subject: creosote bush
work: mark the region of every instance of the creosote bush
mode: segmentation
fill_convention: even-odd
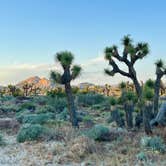
[[[17,137],[17,141],[21,143],[21,142],[30,141],[38,140],[42,138],[46,133],[47,135],[47,129],[39,124],[26,124],[24,125],[23,125],[21,129],[19,131]]]

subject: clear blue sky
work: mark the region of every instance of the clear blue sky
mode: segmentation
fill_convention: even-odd
[[[150,63],[153,64],[156,59],[160,57],[160,58],[166,59],[166,0],[106,0],[0,0],[0,65],[4,67],[10,66],[14,64],[35,64],[52,63],[54,54],[58,51],[67,49],[71,51],[75,54],[77,63],[85,63],[89,60],[101,55],[105,47],[114,43],[120,45],[120,39],[126,34],[131,34],[135,41],[145,41],[149,43],[151,52],[146,63]],[[0,81],[3,79],[1,76]]]

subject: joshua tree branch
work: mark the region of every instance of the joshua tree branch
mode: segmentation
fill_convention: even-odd
[[[130,77],[132,76],[128,73],[121,70],[112,58],[110,61],[109,59],[109,63],[113,68],[113,70],[111,72],[115,74],[115,73],[119,73],[124,76],[129,77]]]
[[[113,53],[113,57],[120,61],[120,62],[124,62],[128,67],[131,66],[130,62],[127,58],[127,51],[126,53],[127,49],[125,52],[125,50],[124,48],[123,56],[120,56],[117,49],[115,49]]]

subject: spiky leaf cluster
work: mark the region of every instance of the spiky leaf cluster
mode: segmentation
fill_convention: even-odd
[[[119,54],[118,47],[115,45],[114,45],[110,47],[106,47],[104,52],[105,56],[105,59],[109,61],[109,65],[111,65],[113,69],[112,70],[106,69],[105,68],[105,72],[107,75],[114,76],[114,74],[118,73],[124,76],[131,77],[132,77],[133,74],[130,72],[126,72],[120,69],[115,60],[119,60],[118,61],[126,64],[129,69],[129,71],[132,71],[132,69],[136,61],[145,57],[149,52],[149,47],[147,43],[141,42],[134,44],[132,39],[131,39],[130,35],[126,35],[128,36],[124,36],[123,40],[122,38],[123,51],[122,55]]]
[[[74,60],[74,56],[71,52],[67,51],[57,52],[55,59],[56,58],[63,68],[64,69],[64,73],[62,74],[56,71],[51,71],[50,75],[50,79],[54,82],[56,82],[60,84],[64,84],[71,81],[72,80],[76,79],[80,74],[82,69],[81,68],[81,67],[77,65],[73,65],[72,67],[72,64]]]

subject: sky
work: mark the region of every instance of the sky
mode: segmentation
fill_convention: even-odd
[[[113,44],[121,46],[121,40],[124,35],[130,34],[135,42],[144,41],[149,43],[150,53],[144,60],[139,61],[136,67],[138,74],[139,80],[145,80],[149,78],[155,78],[155,68],[154,63],[158,58],[166,59],[166,0],[140,0],[138,1],[128,0],[47,0],[0,0],[0,85],[14,84],[28,77],[37,75],[41,77],[45,77],[49,78],[49,72],[53,69],[59,69],[59,67],[54,61],[54,56],[58,51],[69,50],[75,55],[75,63],[79,64],[83,67],[83,71],[80,77],[74,83],[85,82],[90,82],[98,84],[103,84],[107,83],[112,84],[116,84],[126,78],[117,75],[113,78],[105,75],[103,70],[108,67],[108,63],[104,60],[103,56],[104,48]]]

